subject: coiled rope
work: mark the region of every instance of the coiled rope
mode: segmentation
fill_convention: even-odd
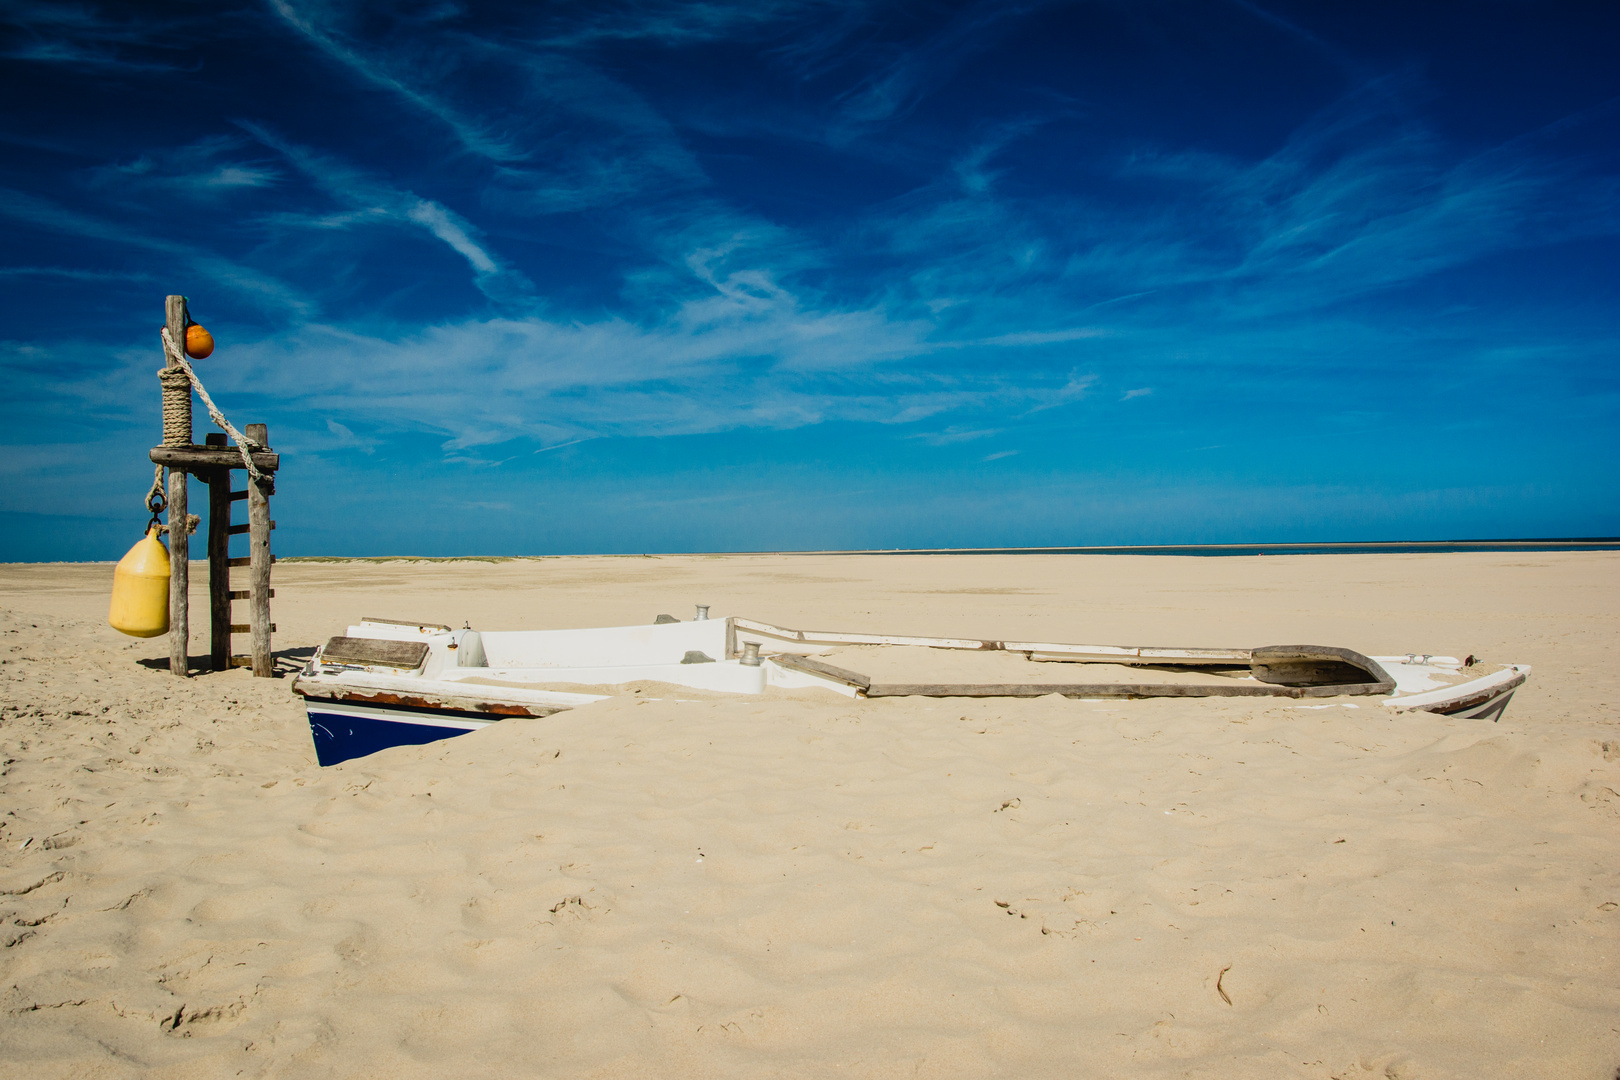
[[[157,372],[162,388],[163,443],[168,446],[186,446],[192,442],[192,416],[191,383],[185,371],[177,367],[167,367]]]
[[[183,350],[178,349],[166,326],[161,331],[162,341],[169,361],[177,366],[163,369],[158,373],[164,387],[164,419],[165,439],[168,443],[171,432],[171,411],[175,414],[172,422],[176,430],[183,424],[186,442],[190,437],[190,394],[181,395],[169,393],[171,384],[177,384],[179,376],[183,374],[205,405],[212,420],[229,434],[241,455],[246,470],[254,481],[263,481],[265,477],[252,461],[247,438],[226,419],[211,398],[185,356]],[[177,400],[183,398],[183,417]]]

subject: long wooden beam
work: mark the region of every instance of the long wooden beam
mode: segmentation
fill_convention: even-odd
[[[1240,684],[1215,685],[1195,684],[874,684],[866,687],[865,696],[869,698],[909,696],[983,698],[1032,698],[1056,694],[1073,698],[1125,699],[1134,698],[1254,697],[1301,698],[1346,695],[1367,695],[1387,692],[1375,683],[1332,686],[1295,687],[1267,684],[1248,685]]]
[[[172,468],[195,472],[218,468],[243,468],[241,453],[234,447],[219,447],[199,446],[194,444],[187,446],[161,446],[152,448],[149,454],[151,462]],[[279,454],[269,451],[253,451],[251,455],[255,465],[262,472],[270,473],[279,469]]]
[[[1252,650],[1231,648],[1115,646],[962,638],[929,637],[797,630],[739,617],[733,620],[737,630],[766,640],[765,644],[781,641],[820,647],[863,645],[914,646],[956,650],[1021,652],[1038,661],[1222,667],[1249,664]]]

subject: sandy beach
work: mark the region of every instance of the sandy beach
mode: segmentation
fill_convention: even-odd
[[[1465,653],[1536,668],[1500,723],[1391,712],[1370,701],[853,700],[811,690],[766,700],[621,697],[545,719],[504,722],[466,737],[319,768],[290,678],[254,680],[243,670],[179,680],[166,673],[167,639],[125,639],[105,625],[111,564],[0,565],[0,995],[0,1071],[17,1077],[1006,1077],[1614,1078],[1620,1047],[1620,553],[1218,557],[1095,556],[665,556],[446,562],[281,562],[273,608],[284,670],[362,615],[516,629],[644,623],[694,606],[805,628],[1132,644],[1243,646],[1308,642],[1377,653]],[[195,566],[193,612],[207,611]]]

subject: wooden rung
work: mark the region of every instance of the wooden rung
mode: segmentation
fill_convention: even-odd
[[[248,497],[248,493],[245,489],[241,491],[234,491],[230,492],[229,499],[231,501],[239,501]]]
[[[231,535],[239,535],[248,533],[251,528],[251,524],[238,524],[229,527],[228,532]],[[276,523],[273,519],[270,523],[270,529],[273,530],[277,527]]]
[[[231,590],[228,597],[233,600],[247,600],[252,598],[250,590]],[[274,589],[270,589],[268,593],[269,598],[274,598],[276,594]]]
[[[230,632],[234,634],[246,634],[251,633],[251,628],[250,624],[230,624]],[[277,628],[273,622],[270,627],[270,632],[275,633]]]
[[[228,560],[228,566],[233,567],[246,567],[251,565],[251,556],[245,556],[243,557],[233,557]],[[276,561],[276,557],[272,554],[269,559],[273,563]]]
[[[229,657],[229,667],[251,667],[253,662],[252,657],[247,655],[237,655]]]

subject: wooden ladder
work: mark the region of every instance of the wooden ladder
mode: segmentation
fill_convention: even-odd
[[[254,677],[273,676],[271,636],[277,628],[271,621],[269,601],[275,594],[270,585],[274,557],[270,549],[270,535],[276,524],[269,518],[269,497],[273,492],[273,474],[267,473],[262,483],[248,476],[245,490],[232,490],[232,475],[239,466],[214,468],[206,474],[210,505],[208,541],[211,665],[216,672],[231,667],[251,667]],[[267,424],[249,424],[244,432],[250,442],[268,449]],[[249,555],[241,557],[229,556],[229,537],[245,534],[249,537]],[[231,635],[251,634],[250,653],[232,654]],[[248,502],[248,521],[243,524],[231,524],[233,503],[244,500]],[[247,623],[232,622],[232,604],[236,599],[249,602]],[[231,588],[230,571],[238,566],[248,570],[247,588]],[[205,436],[210,448],[227,446],[225,435],[216,433]]]

